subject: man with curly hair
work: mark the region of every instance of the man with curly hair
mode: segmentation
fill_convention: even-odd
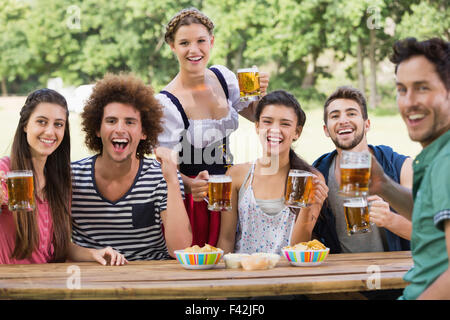
[[[154,97],[154,91],[133,75],[125,74],[116,75],[108,74],[96,84],[81,115],[82,121],[82,130],[86,133],[85,141],[88,148],[97,154],[72,163],[73,179],[72,213],[73,229],[72,238],[75,243],[85,247],[96,248],[110,246],[124,255],[128,261],[140,260],[167,259],[174,256],[174,250],[183,249],[192,243],[192,233],[183,201],[184,187],[176,166],[176,161],[169,149],[156,147],[158,134],[162,131],[161,120],[163,114],[159,103]],[[156,160],[144,156],[155,150]]]

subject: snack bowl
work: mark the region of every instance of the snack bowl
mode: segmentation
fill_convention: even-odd
[[[226,268],[231,268],[233,269],[240,268],[242,267],[241,262],[242,259],[251,255],[244,253],[228,253],[223,256]]]
[[[269,268],[274,268],[281,258],[279,254],[271,253],[255,253],[251,254],[254,255],[267,258],[269,262],[268,267]]]
[[[290,248],[283,248],[282,251],[284,257],[289,261],[291,265],[298,266],[317,266],[323,263],[329,253],[329,248],[318,250],[314,250],[310,249],[306,250],[302,250]]]
[[[246,257],[243,257],[241,261],[242,268],[245,270],[262,270],[274,268],[278,262],[280,258],[279,254],[267,253],[254,253]]]
[[[221,259],[223,255],[223,250],[219,249],[215,251],[205,252],[187,252],[184,250],[175,250],[174,252],[177,260],[184,268],[189,269],[210,269],[215,267]]]

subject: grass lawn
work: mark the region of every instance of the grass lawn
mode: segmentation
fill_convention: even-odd
[[[371,129],[368,134],[368,142],[372,144],[383,144],[391,146],[397,152],[414,157],[421,151],[421,144],[410,141],[404,122],[398,114],[385,116],[371,116],[369,110],[369,117],[371,121]],[[307,119],[301,137],[294,145],[294,149],[302,158],[311,163],[319,156],[334,149],[332,141],[323,134],[323,116],[322,109],[306,110]],[[253,124],[245,119],[241,118],[239,129],[232,134],[230,140],[230,147],[233,154],[235,164],[255,160],[262,151]],[[0,122],[1,126],[0,143],[0,156],[4,156],[9,154],[13,138],[18,121],[20,109],[26,97],[7,97],[0,99]],[[72,161],[91,155],[84,145],[84,136],[80,128],[80,119],[78,114],[72,112],[70,116],[72,155]]]

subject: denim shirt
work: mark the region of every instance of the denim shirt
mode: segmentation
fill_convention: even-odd
[[[330,253],[341,253],[342,251],[337,234],[335,217],[328,204],[325,200],[318,219],[313,231],[313,236],[316,237],[330,249]],[[396,153],[391,147],[383,145],[374,146],[368,145],[375,157],[382,167],[387,175],[396,182],[400,183],[401,168],[407,156]],[[390,231],[384,228],[379,228],[384,231],[386,242],[385,251],[395,251],[410,250],[410,241],[402,238],[396,235]],[[328,185],[328,178],[329,168],[333,159],[336,155],[338,151],[334,151],[323,155],[316,160],[313,164],[323,175]],[[391,211],[395,212],[392,208]]]

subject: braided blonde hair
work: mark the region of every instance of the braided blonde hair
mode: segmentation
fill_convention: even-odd
[[[174,41],[174,37],[176,32],[181,26],[185,25],[189,25],[193,23],[203,24],[207,29],[211,36],[214,28],[213,22],[205,15],[197,9],[193,7],[190,8],[187,8],[180,11],[170,20],[166,27],[165,38],[166,43],[170,44]]]

